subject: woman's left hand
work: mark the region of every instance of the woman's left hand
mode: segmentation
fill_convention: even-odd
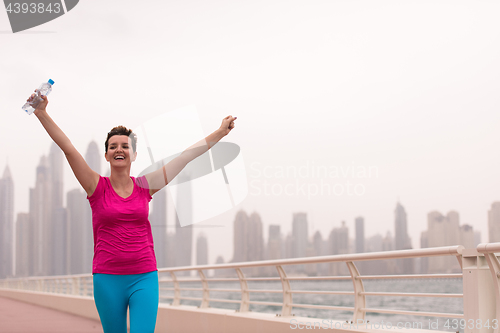
[[[233,122],[238,118],[236,117],[228,116],[223,119],[220,129],[223,133],[225,135],[229,134],[230,131],[235,127],[235,123]]]

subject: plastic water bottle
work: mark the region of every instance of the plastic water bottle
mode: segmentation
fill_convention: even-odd
[[[30,115],[33,113],[38,105],[42,101],[41,95],[46,96],[52,91],[52,86],[54,83],[54,81],[50,79],[46,83],[42,83],[39,88],[35,91],[37,93],[36,94],[31,102],[28,102],[23,105],[22,109],[24,110]]]

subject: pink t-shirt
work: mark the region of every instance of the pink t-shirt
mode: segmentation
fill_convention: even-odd
[[[93,273],[117,274],[121,275],[146,273],[157,270],[151,226],[148,219],[149,211],[149,203],[152,198],[150,194],[146,177],[137,178],[131,177],[134,183],[133,193],[127,198],[120,197],[113,188],[108,177],[101,177],[93,194],[88,198],[92,211],[94,243]]]

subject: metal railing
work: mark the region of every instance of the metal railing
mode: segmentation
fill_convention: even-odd
[[[181,300],[199,301],[199,308],[207,308],[211,302],[223,302],[240,304],[238,312],[248,312],[250,304],[278,306],[282,308],[281,316],[291,316],[293,308],[304,308],[349,311],[353,312],[352,321],[356,322],[365,318],[365,313],[383,313],[454,318],[464,318],[464,314],[414,311],[408,311],[370,308],[366,307],[366,296],[430,297],[445,298],[461,298],[464,294],[434,293],[404,293],[382,292],[366,292],[362,280],[387,279],[461,278],[463,274],[423,274],[401,275],[379,275],[361,276],[354,262],[362,261],[440,256],[456,256],[461,267],[461,252],[464,246],[453,246],[448,247],[356,254],[325,256],[293,259],[258,261],[252,262],[159,269],[159,273],[170,273],[171,279],[162,279],[161,283],[171,282],[174,288],[159,288],[166,291],[174,291],[174,296],[163,296],[172,299],[172,305],[176,306],[181,304]],[[294,277],[288,276],[284,266],[312,264],[330,263],[343,262],[348,266],[350,276],[306,276]],[[289,282],[298,280],[303,281],[332,280],[352,280],[354,291],[323,291],[293,290]],[[354,307],[293,303],[293,294],[349,295],[354,297]],[[243,274],[242,269],[257,268],[274,266],[280,277],[247,277]],[[282,293],[282,302],[272,302],[250,301],[249,293]],[[282,290],[249,289],[248,283],[254,281],[281,281]],[[206,278],[204,271],[230,269],[235,270],[237,277],[233,278]],[[211,298],[209,293],[221,291],[240,293],[242,297],[238,300],[231,300]],[[210,282],[240,282],[240,289],[227,289],[209,288]],[[200,278],[180,278],[175,274],[183,271],[197,271]],[[198,282],[202,283],[202,288],[183,288],[179,286],[183,282]],[[180,296],[182,291],[202,291],[203,297]]]
[[[207,308],[215,302],[239,304],[239,312],[250,312],[250,305],[263,305],[281,307],[281,316],[292,316],[292,308],[303,308],[352,312],[352,321],[364,320],[366,313],[376,313],[457,318],[465,318],[463,313],[447,313],[370,308],[366,304],[366,297],[382,297],[386,296],[407,297],[463,298],[464,294],[448,293],[375,292],[365,291],[364,280],[401,279],[463,278],[463,274],[421,274],[399,275],[361,275],[355,263],[365,261],[446,256],[456,257],[461,268],[463,246],[452,246],[448,247],[340,255],[277,260],[271,260],[251,262],[168,268],[158,269],[159,273],[166,273],[170,275],[169,279],[160,278],[160,291],[174,292],[172,296],[161,296],[171,300],[171,306],[180,306],[182,300],[199,302],[198,308]],[[0,280],[0,288],[20,289],[40,292],[59,293],[84,296],[93,296],[92,274],[25,278]],[[289,276],[285,268],[295,265],[326,264],[324,263],[346,263],[350,275],[344,276]],[[354,306],[344,306],[293,303],[293,295],[314,294],[352,296]],[[291,286],[291,281],[320,281],[318,280],[341,281],[353,281],[353,291],[318,290],[294,290]],[[246,269],[258,268],[275,267],[278,277],[248,277],[242,272]],[[484,252],[492,266],[498,265],[491,271],[500,272],[500,265],[493,252],[500,251],[500,243],[484,245]],[[250,293],[282,294],[282,302],[260,301],[250,301]],[[279,282],[282,290],[250,289],[248,283],[257,282]],[[206,271],[230,270],[235,272],[236,277],[207,277]],[[216,292],[240,293],[239,299],[214,298],[209,295]],[[230,282],[239,283],[240,288],[231,289],[210,287],[211,283]],[[201,288],[181,287],[181,284],[196,282],[201,283]],[[496,282],[496,302],[500,300],[499,277],[495,274]],[[186,296],[185,292],[201,292],[201,297]],[[181,276],[183,272],[193,272],[197,273],[199,277]],[[164,287],[168,283],[173,287]],[[497,304],[497,319],[499,314]]]

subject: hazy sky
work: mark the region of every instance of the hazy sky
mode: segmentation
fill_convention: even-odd
[[[428,212],[458,210],[461,224],[469,224],[482,232],[482,240],[487,242],[487,212],[492,202],[500,200],[499,101],[500,3],[495,1],[227,1],[110,1],[84,0],[65,16],[22,33],[12,34],[5,11],[0,10],[0,139],[1,144],[0,173],[8,162],[15,182],[15,212],[28,212],[28,194],[35,181],[35,170],[42,154],[48,154],[51,141],[34,115],[28,116],[20,109],[31,91],[50,78],[56,81],[47,110],[83,155],[90,140],[96,140],[101,149],[107,132],[119,123],[132,128],[162,113],[195,105],[205,136],[219,127],[223,117],[230,114],[238,117],[236,129],[224,140],[239,144],[247,171],[249,191],[247,199],[235,209],[199,225],[194,234],[204,232],[209,235],[210,263],[221,253],[227,261],[232,257],[232,223],[238,208],[261,214],[266,236],[269,224],[280,224],[284,235],[290,231],[293,212],[307,212],[310,234],[320,229],[325,237],[345,220],[354,238],[354,217],[365,217],[365,236],[394,231],[394,211],[398,198],[408,213],[408,228],[414,247],[419,247],[420,232],[426,229]],[[65,192],[79,186],[65,161]],[[164,144],[175,141],[178,133],[165,131]],[[319,177],[311,173],[324,169],[329,171]],[[303,172],[293,175],[293,167]],[[337,193],[327,194],[328,186]]]

